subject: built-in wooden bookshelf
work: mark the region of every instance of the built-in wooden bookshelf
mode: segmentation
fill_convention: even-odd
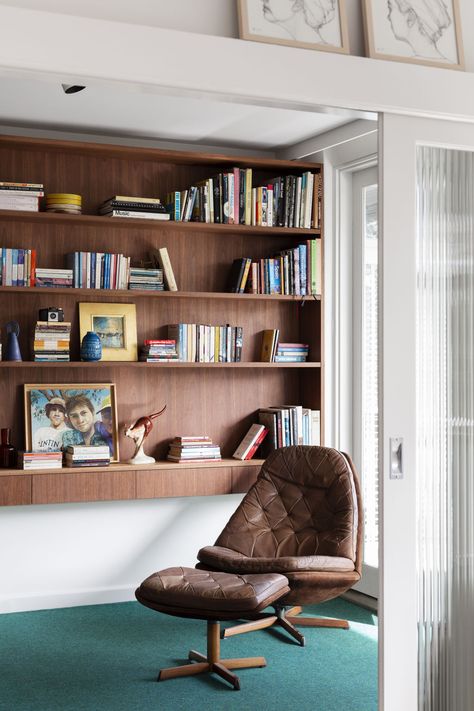
[[[124,425],[167,404],[166,414],[158,420],[147,442],[147,450],[158,459],[157,465],[142,467],[119,464],[91,469],[33,470],[0,470],[0,505],[9,505],[224,494],[247,491],[259,470],[262,460],[240,462],[229,457],[256,418],[259,408],[289,403],[322,410],[322,297],[308,297],[225,293],[226,281],[233,260],[245,256],[264,258],[308,239],[322,238],[322,230],[107,218],[96,215],[99,205],[113,194],[163,196],[169,191],[183,189],[228,167],[252,167],[254,185],[264,184],[276,176],[323,170],[319,164],[96,144],[0,136],[1,179],[44,183],[46,192],[70,192],[83,195],[83,215],[0,211],[0,246],[37,249],[37,266],[58,268],[65,266],[65,254],[75,251],[120,252],[137,261],[146,258],[149,248],[167,247],[178,285],[178,292],[0,287],[1,324],[17,319],[21,327],[20,340],[24,363],[0,362],[0,427],[11,427],[14,446],[24,449],[24,383],[115,382],[117,391],[121,459],[132,456],[132,443],[123,436]],[[139,344],[146,338],[166,338],[167,324],[180,322],[242,325],[245,332],[241,363],[164,363],[115,362],[80,363],[78,303],[98,301],[136,303]],[[29,363],[31,338],[39,307],[61,306],[71,324],[71,363]],[[207,434],[220,445],[224,459],[217,463],[172,464],[165,461],[169,440],[179,434]],[[310,354],[307,363],[259,363],[263,329],[280,328],[281,340],[309,342]]]

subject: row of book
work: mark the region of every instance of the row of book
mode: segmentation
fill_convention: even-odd
[[[195,221],[208,223],[241,224],[256,226],[310,228],[319,229],[321,225],[322,203],[322,179],[320,174],[307,171],[299,176],[293,175],[279,176],[259,186],[254,186],[252,169],[235,167],[230,170],[199,181],[186,190],[169,192],[166,196],[166,207],[172,220],[179,221]]]
[[[40,452],[26,451],[20,453],[19,464],[21,469],[61,469],[64,463],[68,467],[81,467],[108,466],[110,463],[110,451],[108,446],[104,445],[89,446],[85,445],[74,445],[66,447],[65,452],[61,451]]]
[[[44,194],[44,188],[43,184],[35,183],[7,182],[0,182],[0,210],[27,211],[38,212],[40,207],[40,199]]]
[[[293,295],[301,296],[321,294],[321,243],[319,239],[311,239],[296,247],[285,250],[272,257],[255,260],[249,257],[240,258],[233,261],[228,277],[227,290],[232,293],[243,293]]]
[[[176,341],[173,339],[149,339],[144,341],[143,347],[140,352],[139,360],[145,362],[166,362],[179,360],[179,356],[176,350]]]
[[[35,328],[33,347],[33,351],[34,361],[41,362],[62,362],[70,360],[70,341],[71,323],[63,321],[61,322],[37,321]]]
[[[162,291],[166,287],[171,290],[178,290],[166,247],[152,250],[150,258],[155,268],[130,267],[130,258],[119,254],[80,252],[71,253],[66,256],[68,268],[41,268],[36,266],[37,253],[35,249],[10,248],[0,247],[0,285],[4,286],[71,287],[80,288],[150,290]]]
[[[243,328],[239,326],[223,325],[213,326],[206,324],[193,324],[180,323],[168,325],[168,339],[175,341],[179,361],[192,362],[240,362],[242,357],[243,337]]]
[[[287,405],[263,408],[258,411],[258,422],[268,430],[268,435],[265,439],[263,455],[266,456],[275,449],[293,445],[320,445],[320,410],[314,410],[297,405]]]
[[[104,216],[139,219],[169,220],[170,216],[161,202],[160,198],[152,198],[137,196],[127,196],[115,195],[102,203],[99,209],[99,214]]]
[[[28,249],[10,248],[2,247],[0,250],[0,285],[5,286],[35,286],[36,256],[36,249]]]
[[[120,290],[128,288],[130,268],[130,258],[122,254],[91,252],[74,252],[66,255],[66,263],[68,268],[72,270],[73,276],[72,284],[74,288],[109,289]]]
[[[202,435],[200,436],[183,436],[175,437],[169,446],[169,451],[167,457],[168,460],[176,463],[182,463],[192,461],[204,461],[209,462],[221,460],[221,453],[219,445],[213,443],[209,436]]]

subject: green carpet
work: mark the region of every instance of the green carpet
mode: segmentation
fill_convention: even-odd
[[[263,630],[221,641],[221,657],[266,656],[268,667],[261,669],[238,670],[242,690],[236,691],[215,675],[206,675],[155,682],[159,667],[173,666],[184,661],[190,648],[206,652],[205,622],[180,619],[154,612],[134,602],[0,615],[0,710],[5,711],[218,711],[275,711],[293,709],[300,711],[377,711],[377,635],[376,618],[369,612],[340,599],[317,606],[306,607],[305,612],[350,619],[350,631],[331,629],[305,629],[306,646],[301,648],[278,630]]]

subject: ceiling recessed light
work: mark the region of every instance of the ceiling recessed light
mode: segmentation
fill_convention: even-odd
[[[72,94],[77,93],[85,89],[87,87],[79,85],[74,85],[62,84],[63,91],[67,94]]]

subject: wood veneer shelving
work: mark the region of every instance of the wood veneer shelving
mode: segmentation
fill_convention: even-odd
[[[115,368],[140,368],[144,369],[153,368],[228,368],[273,369],[292,368],[307,369],[320,368],[321,364],[317,362],[293,363],[270,363],[257,361],[243,362],[219,362],[215,363],[199,362],[180,362],[170,360],[169,362],[148,363],[144,362],[105,361],[93,362],[88,362],[74,361],[53,363],[49,362],[22,361],[14,362],[0,362],[0,369],[21,368],[38,368],[42,369],[47,368],[53,370],[59,368],[67,368],[104,369],[104,367]]]
[[[0,363],[0,401],[10,405],[0,410],[0,426],[12,426],[14,445],[24,447],[23,383],[35,383],[112,381],[117,386],[121,457],[131,456],[131,442],[123,437],[124,424],[167,403],[167,414],[156,423],[147,447],[158,460],[165,460],[169,439],[178,434],[207,434],[222,446],[223,462],[177,465],[161,461],[152,467],[136,468],[121,464],[92,470],[26,471],[0,470],[0,505],[233,493],[246,490],[257,475],[261,462],[242,462],[229,458],[261,407],[291,402],[322,410],[321,298],[271,295],[231,294],[224,292],[231,261],[242,256],[265,257],[309,239],[322,237],[322,230],[315,230],[106,218],[96,215],[100,202],[114,194],[163,196],[171,190],[183,190],[197,181],[233,166],[252,167],[255,186],[280,175],[323,170],[319,164],[129,147],[0,136],[1,180],[44,182],[47,192],[73,192],[83,195],[83,215],[2,211],[0,215],[0,246],[38,249],[37,266],[64,267],[64,254],[75,251],[120,252],[140,261],[152,247],[167,246],[180,291],[152,293],[145,291],[0,287],[0,311],[3,323],[12,319],[19,320],[21,352],[28,359],[30,340],[39,307],[61,305],[72,324],[71,363]],[[145,338],[165,337],[167,323],[186,322],[241,325],[245,328],[242,363],[80,363],[79,357],[78,301],[131,302],[136,303],[139,344]],[[282,341],[306,341],[310,346],[310,363],[259,363],[262,330],[279,327]]]
[[[91,289],[66,287],[62,288],[44,287],[24,287],[0,286],[0,292],[11,293],[20,293],[24,295],[46,294],[57,295],[95,296],[101,299],[114,300],[122,298],[128,299],[142,296],[149,298],[209,299],[249,301],[260,300],[283,301],[290,301],[294,303],[300,303],[322,299],[320,295],[303,296],[271,294],[241,294],[222,292],[215,293],[211,292],[160,291],[134,290]]]

